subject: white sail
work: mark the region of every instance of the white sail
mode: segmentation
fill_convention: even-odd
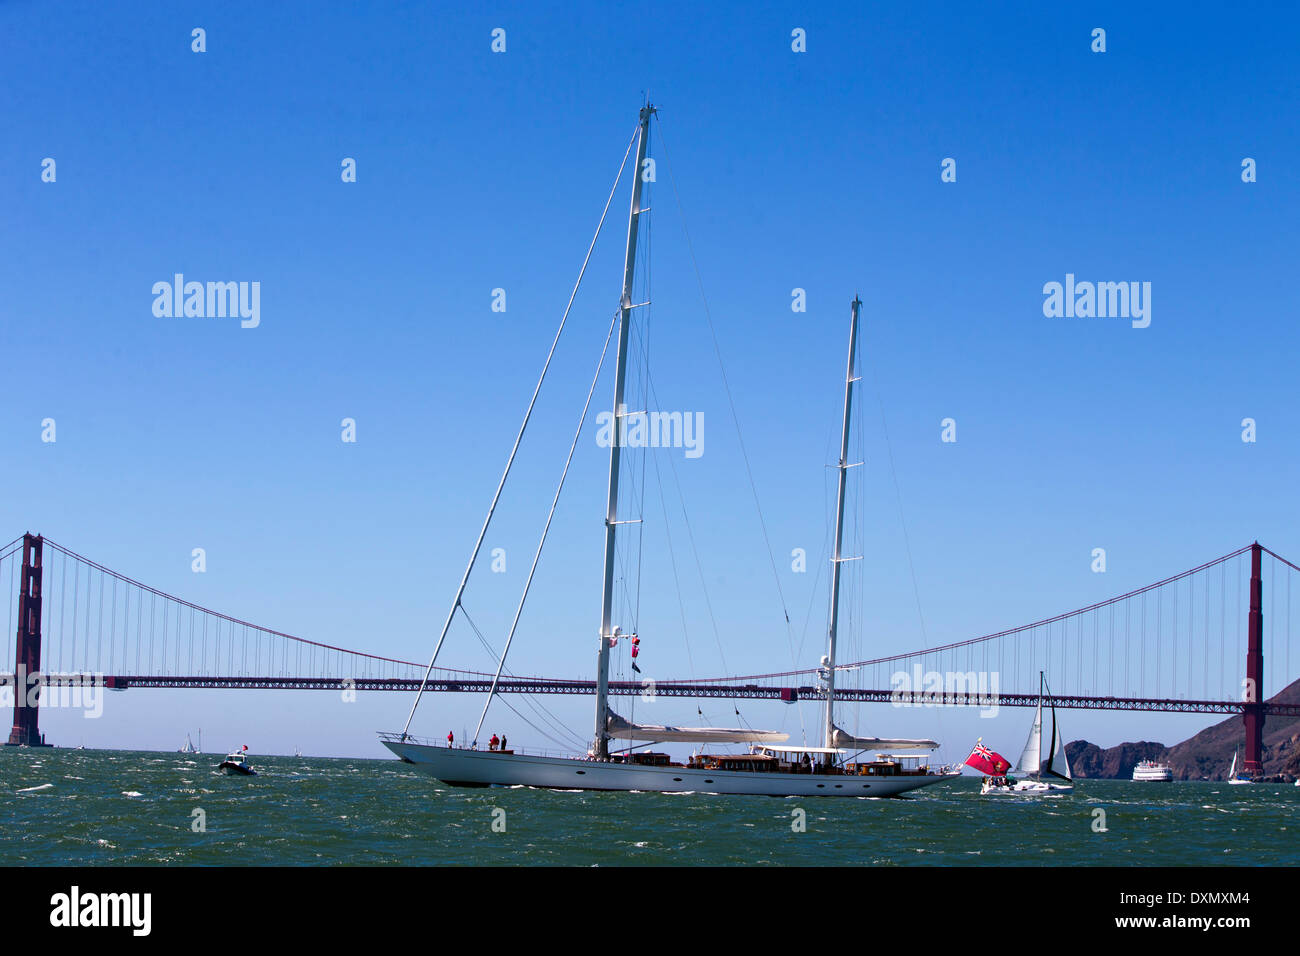
[[[1042,704],[1040,698],[1031,730],[1024,749],[1015,768],[1018,772],[1028,774],[1036,774],[1040,771],[1041,761]]]
[[[1032,727],[1024,749],[1015,769],[1033,779],[1051,776],[1071,780],[1072,776],[1053,705],[1050,710],[1047,740],[1043,736],[1043,715],[1042,698],[1040,697]]]
[[[936,750],[940,744],[932,740],[865,737],[859,737],[849,734],[835,725],[831,739],[831,748],[838,750],[896,750],[900,749],[913,750]]]
[[[611,711],[607,724],[607,732],[610,737],[628,740],[663,742],[755,743],[780,743],[789,739],[788,733],[736,728],[686,727],[634,724]]]

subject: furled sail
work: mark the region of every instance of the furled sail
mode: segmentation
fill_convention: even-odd
[[[911,749],[932,750],[937,749],[939,744],[933,740],[856,737],[835,726],[832,735],[832,747],[837,749],[874,750],[886,750]]]
[[[686,727],[634,724],[611,711],[607,723],[608,734],[612,737],[621,739],[662,742],[760,743],[780,743],[789,739],[789,735],[781,732],[734,728]]]

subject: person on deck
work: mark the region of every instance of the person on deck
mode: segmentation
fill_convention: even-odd
[[[502,734],[500,741],[500,748],[503,752],[506,750],[507,740],[506,735]]]
[[[497,750],[499,742],[499,739],[496,734],[493,734],[489,742],[489,749],[493,751]]]
[[[454,746],[454,733],[450,731],[447,736],[448,747],[450,748]]]

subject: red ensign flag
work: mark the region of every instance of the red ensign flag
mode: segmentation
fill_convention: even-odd
[[[965,762],[965,764],[985,774],[993,776],[1003,776],[1010,768],[1010,763],[1002,756],[978,742]]]

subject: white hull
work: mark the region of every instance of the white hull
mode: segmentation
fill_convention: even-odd
[[[727,771],[610,763],[583,759],[444,748],[386,739],[383,744],[402,760],[412,764],[416,769],[451,785],[476,786],[522,786],[568,790],[687,792],[780,796],[831,796],[878,797],[891,796],[960,776],[958,772],[891,776],[860,776]]]
[[[1172,782],[1173,777],[1172,770],[1168,767],[1162,765],[1154,766],[1145,766],[1139,765],[1133,770],[1132,780],[1142,782]]]
[[[980,793],[987,795],[1059,795],[1073,792],[1073,784],[1058,784],[1029,780],[1020,780],[1009,786],[1000,786],[985,782]]]

